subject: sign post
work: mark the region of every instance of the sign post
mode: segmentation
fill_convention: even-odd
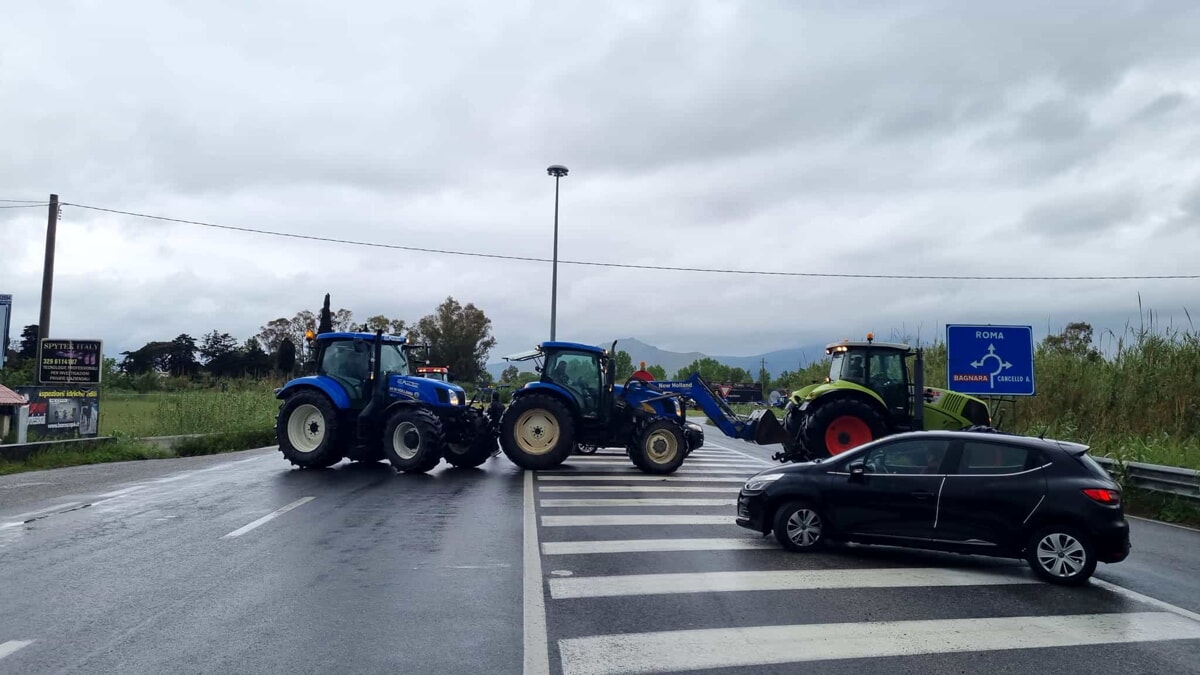
[[[993,397],[1036,396],[1033,357],[1034,350],[1031,326],[966,325],[947,325],[947,385],[950,390],[960,393]]]
[[[9,345],[10,321],[12,298],[12,294],[0,294],[0,332],[0,369],[4,369]]]
[[[38,374],[39,382],[44,385],[85,384],[100,385],[102,366],[102,340],[71,340],[42,338],[38,366]]]

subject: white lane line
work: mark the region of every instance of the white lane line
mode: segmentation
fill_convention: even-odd
[[[769,461],[734,448],[713,442],[715,446],[736,454],[749,458],[759,463],[767,465],[784,465],[773,461]]]
[[[114,491],[98,495],[99,498],[109,498],[123,495],[140,490],[145,489],[147,485],[136,485],[134,486]]]
[[[741,485],[745,483],[745,478],[734,476],[725,477],[709,476],[678,476],[674,474],[667,476],[655,476],[634,474],[602,475],[589,474],[585,475],[545,475],[539,471],[537,481],[613,481],[680,482],[717,482]]]
[[[287,512],[315,499],[312,495],[297,500],[223,536],[222,539],[233,538],[240,536],[274,519]]]
[[[559,641],[564,675],[608,675],[652,672],[656,673],[814,661],[1092,645],[1200,638],[1200,627],[1168,612],[1127,613],[814,624],[671,631],[573,638]]]
[[[538,471],[539,475],[567,475],[587,473],[594,474],[602,474],[617,477],[621,477],[645,475],[638,468],[630,466],[628,470],[594,468],[566,469],[558,469]],[[752,469],[744,469],[717,467],[696,467],[692,468],[684,467],[669,475],[695,476],[700,475],[720,475],[748,477],[758,472]]]
[[[523,597],[524,675],[549,675],[549,644],[547,634],[543,580],[538,540],[532,472],[525,472],[523,507],[523,558],[524,564]]]
[[[33,643],[33,640],[12,640],[0,643],[0,660]]]
[[[550,580],[551,597],[555,599],[665,594],[863,588],[937,587],[979,585],[1036,584],[1040,582],[1024,572],[1025,567],[1019,567],[1019,572],[957,570],[937,568],[890,568],[876,569],[752,571],[595,576]]]
[[[712,506],[732,506],[737,504],[736,499],[641,498],[602,498],[598,499],[541,499],[539,505],[543,507],[627,507]]]
[[[774,539],[724,538],[693,538],[691,539],[653,539],[546,542],[542,543],[542,552],[546,555],[562,555],[612,553],[656,552],[739,550],[747,550],[779,548]]]
[[[542,516],[540,520],[543,527],[569,526],[614,526],[631,525],[635,526],[652,525],[714,525],[735,524],[735,516],[731,515],[595,515],[588,516],[579,515],[567,515],[563,516]]]
[[[741,469],[752,472],[756,472],[760,469],[759,465],[750,464],[743,460],[706,460],[694,461],[689,459],[684,462],[683,466],[689,468],[718,468]],[[602,460],[576,464],[570,463],[566,466],[609,467],[628,467],[637,470],[631,463],[617,460]]]
[[[1090,580],[1092,584],[1133,600],[1148,604],[1192,620],[1200,624],[1200,614],[1191,611],[1106,581],[1093,576]]]
[[[538,493],[599,493],[618,492],[641,493],[674,493],[678,492],[695,493],[738,493],[741,489],[736,485],[721,487],[675,486],[659,486],[593,485],[568,486],[550,485],[543,485],[538,488]]]

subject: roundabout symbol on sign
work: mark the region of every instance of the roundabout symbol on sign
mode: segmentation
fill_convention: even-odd
[[[981,368],[990,359],[995,359],[997,364],[995,370],[989,374],[989,387],[994,389],[995,383],[995,376],[1007,369],[1012,368],[1012,364],[1006,361],[1001,357],[995,353],[995,348],[993,344],[989,344],[987,353],[976,361],[972,361],[970,365],[975,368]]]

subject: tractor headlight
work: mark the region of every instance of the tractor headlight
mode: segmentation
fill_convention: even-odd
[[[673,404],[675,413],[677,416],[681,416],[683,413],[682,407],[678,398],[673,398],[675,399],[671,399]]]
[[[769,473],[751,477],[745,484],[743,488],[746,491],[756,491],[761,490],[771,483],[783,477],[784,473]]]

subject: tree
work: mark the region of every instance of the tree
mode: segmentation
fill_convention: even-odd
[[[667,372],[663,366],[655,364],[646,368],[646,371],[652,375],[655,380],[662,381],[667,380]]]
[[[138,350],[121,352],[124,357],[120,365],[121,372],[131,375],[140,375],[153,372],[164,373],[169,372],[170,366],[170,358],[171,342],[156,341],[145,344]]]
[[[728,370],[726,381],[732,383],[746,383],[752,381],[752,379],[748,371],[739,367],[733,367]]]
[[[376,315],[368,318],[364,325],[366,330],[373,333],[377,331],[382,330],[385,334],[400,335],[405,335],[409,330],[405,321],[397,319],[390,319],[383,315]]]
[[[199,367],[196,358],[197,346],[194,338],[187,334],[181,334],[170,342],[167,351],[167,364],[169,372],[174,376],[181,377],[190,377],[195,375]]]
[[[710,357],[706,357],[694,361],[686,367],[676,372],[675,380],[683,380],[688,378],[693,373],[699,372],[703,379],[709,382],[725,382],[729,381],[730,368],[714,359]]]
[[[634,369],[632,359],[630,354],[622,350],[618,350],[614,356],[615,374],[615,381],[619,382],[623,382],[627,380],[632,376]]]
[[[219,333],[215,329],[202,338],[202,342],[199,348],[199,353],[201,357],[201,361],[206,364],[217,358],[236,352],[237,348],[237,340],[228,333]]]
[[[520,372],[516,365],[510,365],[504,369],[501,374],[500,381],[503,384],[511,384],[516,381],[520,374]]]
[[[277,352],[279,346],[283,339],[289,337],[291,333],[291,321],[281,317],[271,321],[261,328],[257,337],[261,346],[265,346],[266,350],[272,353]]]
[[[416,332],[420,338],[431,345],[431,362],[448,366],[458,381],[474,382],[480,380],[480,375],[485,369],[487,355],[496,342],[491,335],[491,322],[482,311],[469,302],[465,307],[449,296],[438,308],[435,313],[422,318],[417,325]]]
[[[1093,338],[1093,327],[1088,322],[1071,322],[1059,335],[1048,335],[1043,341],[1043,345],[1046,350],[1086,359],[1090,361],[1094,361],[1100,359],[1100,352],[1092,346]]]
[[[353,329],[353,314],[350,310],[344,309],[339,309],[333,316],[332,322],[335,331],[348,331]]]
[[[280,344],[276,361],[276,367],[279,372],[287,374],[294,372],[296,360],[296,349],[295,345],[289,338],[285,338]]]
[[[326,293],[324,297],[323,305],[320,314],[319,324],[316,332],[319,334],[333,332],[333,318],[330,309],[330,294]]]
[[[262,377],[267,375],[271,370],[271,362],[270,357],[262,348],[257,338],[251,337],[246,342],[241,350],[242,360],[245,372],[255,377]]]
[[[40,330],[39,324],[31,324],[24,327],[21,334],[21,341],[19,349],[19,354],[22,359],[31,358],[36,358],[38,350],[38,345]]]

